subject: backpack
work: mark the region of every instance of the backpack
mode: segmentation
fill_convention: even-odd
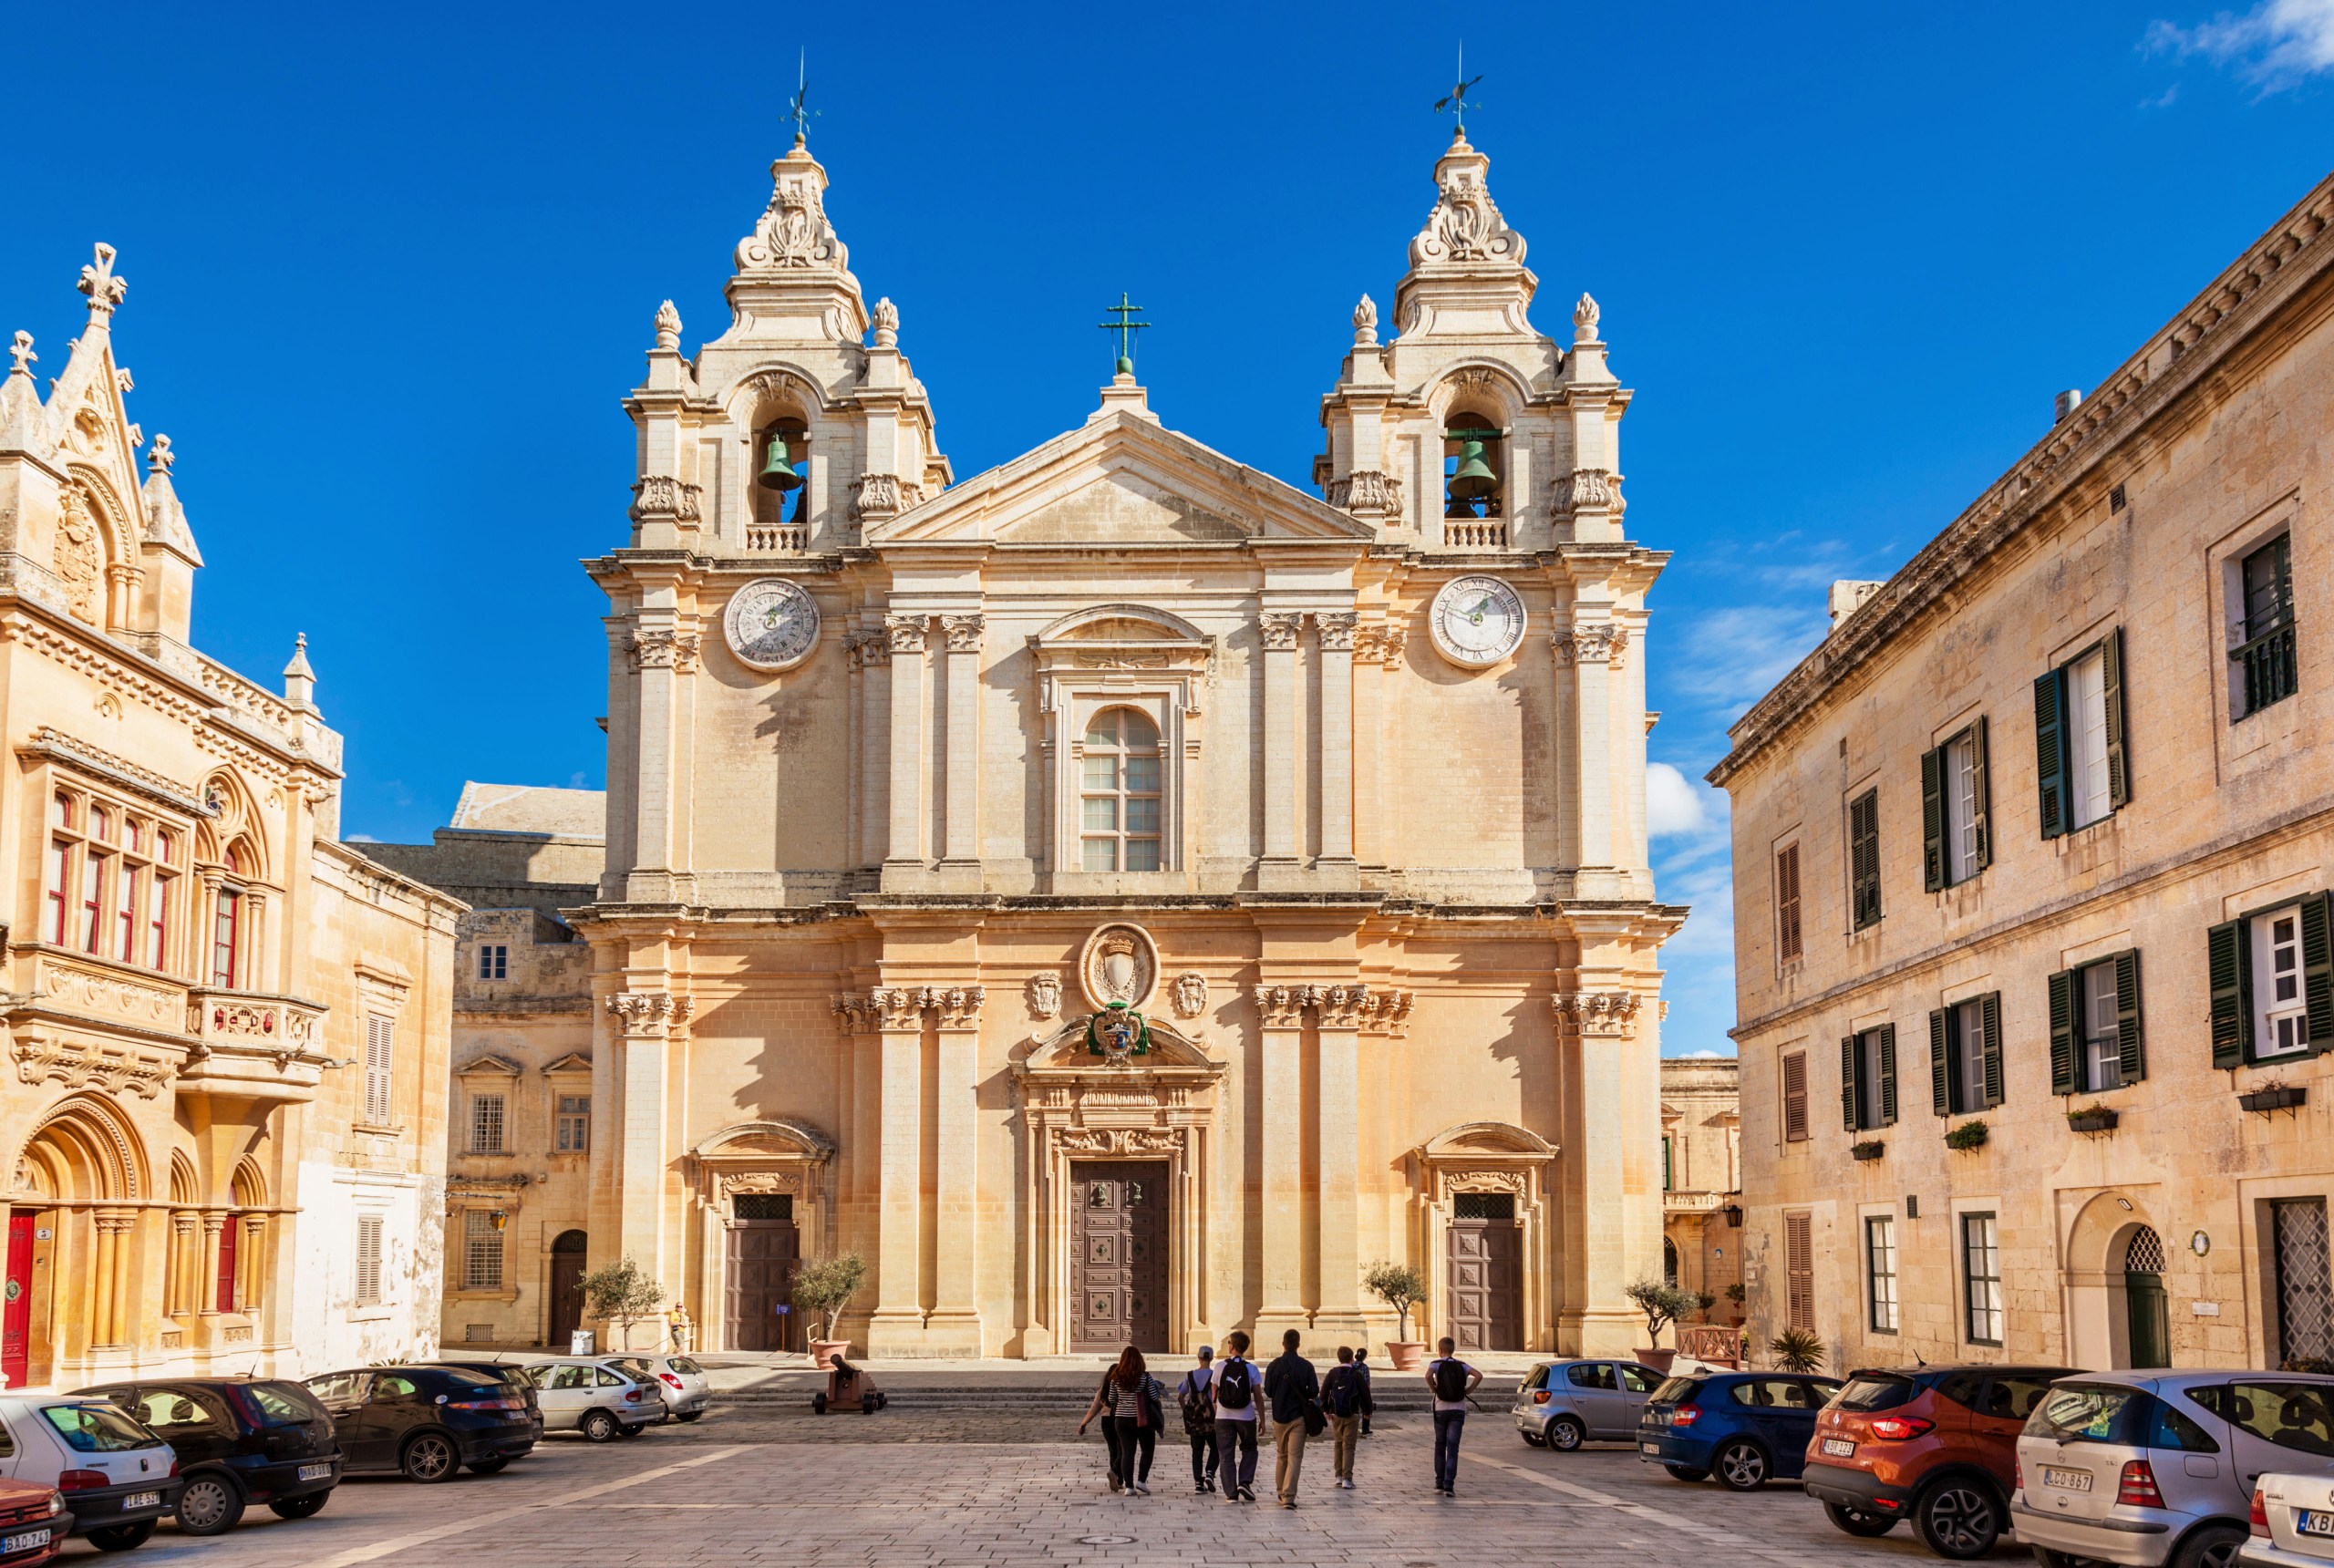
[[[1204,1437],[1213,1433],[1214,1418],[1212,1398],[1205,1384],[1195,1384],[1188,1375],[1179,1392],[1182,1423],[1187,1436]]]
[[[1439,1361],[1434,1369],[1434,1393],[1437,1399],[1446,1403],[1457,1403],[1464,1400],[1467,1390],[1468,1369],[1464,1363],[1454,1357],[1445,1357]]]
[[[1224,1362],[1215,1397],[1217,1405],[1224,1409],[1245,1409],[1251,1407],[1253,1400],[1252,1369],[1250,1364],[1244,1359],[1235,1357]]]
[[[1350,1417],[1358,1413],[1360,1404],[1360,1385],[1358,1377],[1348,1365],[1333,1369],[1324,1385],[1324,1392],[1330,1412],[1341,1418]]]

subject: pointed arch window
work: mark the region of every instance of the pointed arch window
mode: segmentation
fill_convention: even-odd
[[[1131,708],[1111,707],[1098,713],[1089,725],[1082,746],[1081,865],[1086,872],[1155,872],[1162,869],[1162,759],[1159,731],[1148,717]]]
[[[238,986],[246,939],[245,889],[234,882],[222,882],[216,894],[213,923],[211,985],[226,989]],[[228,877],[240,880],[246,872],[247,858],[239,846],[230,846],[224,861]]]

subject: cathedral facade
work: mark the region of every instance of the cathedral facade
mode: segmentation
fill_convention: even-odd
[[[888,299],[867,304],[826,206],[827,173],[800,143],[774,164],[770,205],[736,251],[728,328],[688,358],[669,303],[629,408],[639,463],[628,539],[586,566],[610,600],[607,860],[596,901],[576,919],[594,954],[591,1262],[636,1258],[688,1309],[705,1348],[799,1348],[786,1281],[800,1260],[857,1251],[871,1267],[843,1331],[874,1354],[1034,1356],[1214,1341],[1229,1329],[1394,1339],[1397,1315],[1362,1284],[1373,1263],[1414,1265],[1430,1285],[1411,1331],[1489,1348],[1611,1354],[1636,1343],[1624,1286],[1661,1269],[1658,948],[1686,913],[1655,899],[1644,810],[1646,597],[1667,556],[1627,541],[1616,438],[1630,396],[1608,369],[1595,301],[1582,294],[1561,343],[1529,321],[1536,281],[1463,135],[1444,151],[1385,336],[1368,296],[1320,414],[1327,441],[1305,491],[1168,428],[1123,357],[1086,422],[977,477],[955,479]]]

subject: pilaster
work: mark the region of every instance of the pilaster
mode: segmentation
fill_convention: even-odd
[[[1358,875],[1349,868],[1354,861],[1355,752],[1353,674],[1358,615],[1348,612],[1322,614],[1316,616],[1319,643],[1321,695],[1319,751],[1321,789],[1319,858],[1327,869],[1343,870],[1356,886]]]
[[[669,1287],[677,1282],[681,1260],[676,1247],[667,1245],[665,1202],[671,1160],[670,1054],[675,1034],[691,1016],[694,1001],[660,990],[627,990],[610,996],[605,1006],[618,1023],[619,1079],[623,1087],[623,1143],[618,1158],[620,1182],[619,1233],[613,1255],[634,1257]]]
[[[944,615],[940,620],[945,642],[946,745],[945,849],[940,867],[945,886],[962,882],[964,891],[979,891],[980,880],[977,813],[981,761],[978,715],[979,659],[985,624],[983,616],[974,614]]]
[[[1311,987],[1317,1020],[1317,1102],[1318,1164],[1317,1204],[1317,1297],[1313,1323],[1314,1334],[1327,1339],[1365,1339],[1358,1250],[1360,1150],[1358,1037],[1370,991],[1358,984]]]
[[[881,1078],[879,1207],[875,1308],[868,1327],[868,1353],[873,1355],[921,1352],[924,1347],[922,1285],[922,1109],[924,1006],[921,989],[885,985],[873,990],[868,998],[876,1016]]]
[[[1297,643],[1302,621],[1300,614],[1266,611],[1258,616],[1263,653],[1263,777],[1264,817],[1263,854],[1257,874],[1260,888],[1286,888],[1296,886],[1298,867],[1296,812]]]
[[[1284,1329],[1309,1327],[1310,1317],[1304,1302],[1303,1102],[1302,1039],[1303,1014],[1310,987],[1299,985],[1267,985],[1255,987],[1261,1082],[1258,1152],[1262,1191],[1256,1195],[1261,1293],[1253,1335],[1259,1347],[1275,1345]]]
[[[885,623],[891,675],[890,689],[889,830],[883,873],[887,888],[896,880],[918,881],[927,863],[924,811],[924,676],[926,659],[926,618],[922,616],[889,616]]]
[[[936,1248],[934,1305],[924,1337],[924,1346],[934,1354],[978,1356],[983,1348],[982,1324],[976,1303],[982,1222],[977,1193],[977,1150],[978,1037],[986,988],[974,985],[928,988],[924,997],[935,1015],[937,1086],[935,1222],[941,1244]]]

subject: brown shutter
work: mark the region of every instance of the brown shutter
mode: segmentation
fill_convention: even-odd
[[[1785,1214],[1786,1274],[1786,1302],[1788,1327],[1811,1332],[1814,1327],[1812,1298],[1812,1216],[1804,1212]]]
[[[1788,1053],[1781,1059],[1784,1135],[1786,1141],[1803,1141],[1809,1138],[1806,1057],[1804,1051]]]
[[[1798,960],[1803,954],[1802,923],[1799,846],[1795,842],[1783,848],[1777,855],[1776,876],[1778,936],[1781,957],[1785,961]]]

